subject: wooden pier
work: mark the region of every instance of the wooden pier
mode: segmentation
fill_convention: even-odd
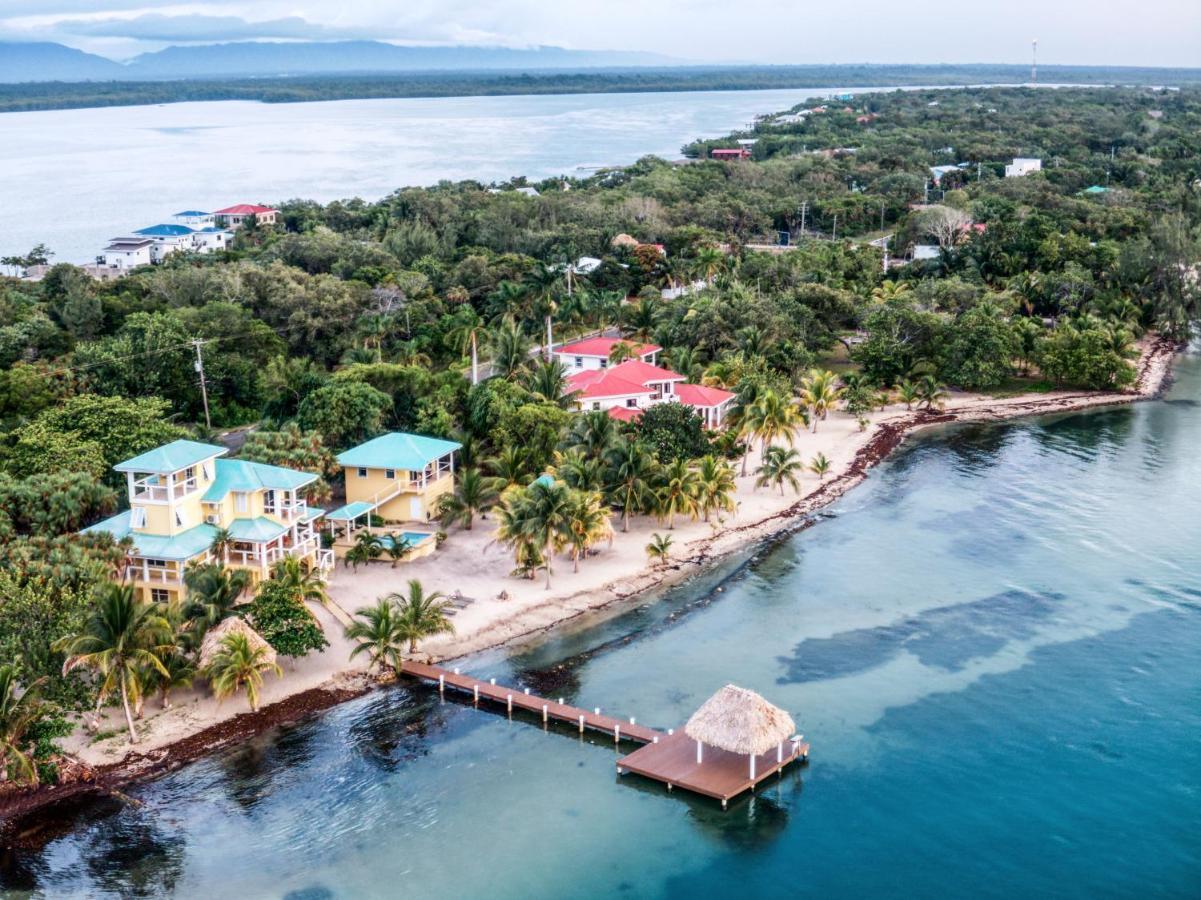
[[[749,790],[795,761],[808,759],[809,744],[798,740],[784,741],[776,750],[751,758],[704,744],[699,752],[697,743],[682,732],[661,732],[636,723],[601,714],[598,708],[591,711],[494,683],[495,679],[485,681],[443,667],[405,660],[401,674],[437,686],[442,693],[449,689],[472,697],[477,704],[485,700],[505,707],[510,713],[516,709],[539,715],[545,724],[552,720],[571,724],[581,731],[592,730],[613,736],[615,744],[624,741],[640,743],[642,747],[616,761],[618,775],[631,773],[664,783],[669,791],[677,787],[721,801],[724,809],[733,797]]]
[[[627,721],[600,714],[599,710],[590,711],[530,694],[529,692],[495,684],[495,680],[483,681],[458,672],[427,664],[405,661],[401,673],[435,685],[442,691],[450,689],[471,695],[475,701],[486,700],[505,706],[509,710],[518,709],[540,715],[545,723],[552,720],[575,724],[580,731],[593,730],[614,736],[615,742],[626,740],[648,744],[667,737],[658,731],[638,724],[633,720]]]

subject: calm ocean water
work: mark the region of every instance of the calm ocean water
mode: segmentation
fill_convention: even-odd
[[[525,648],[472,659],[468,669],[664,727],[679,725],[708,694],[731,679],[790,709],[813,745],[811,763],[723,813],[718,805],[615,774],[611,743],[439,700],[428,690],[397,686],[135,789],[141,808],[101,804],[78,813],[42,852],[4,857],[0,885],[50,896],[426,897],[917,896],[1198,897],[1201,888],[1201,360],[1196,352],[1181,359],[1169,398],[1128,408],[986,427],[961,427],[916,441],[833,508],[834,518],[647,603]]]

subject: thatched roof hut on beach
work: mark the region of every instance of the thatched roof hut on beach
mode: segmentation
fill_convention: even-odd
[[[707,745],[738,754],[750,756],[750,777],[754,778],[755,757],[774,749],[781,751],[783,744],[791,738],[797,727],[789,714],[770,703],[757,693],[728,683],[702,705],[687,722],[684,729],[686,735],[697,742],[697,763],[702,763],[702,746]]]
[[[276,662],[276,652],[267,641],[240,617],[231,616],[207,631],[201,644],[199,660],[199,665],[202,670],[207,668],[221,649],[221,643],[224,638],[232,634],[240,634],[245,636],[252,650],[265,648],[264,660],[271,665]]]

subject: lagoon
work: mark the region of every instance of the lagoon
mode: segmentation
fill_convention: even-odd
[[[813,747],[811,762],[724,813],[716,803],[615,774],[612,742],[438,699],[436,691],[404,685],[382,690],[317,718],[211,757],[130,792],[145,805],[94,804],[62,821],[63,833],[38,852],[0,855],[0,887],[54,896],[431,897],[554,898],[711,896],[1196,897],[1201,881],[1201,468],[1201,347],[1178,361],[1175,384],[1165,399],[1127,407],[988,426],[958,426],[914,440],[830,509],[832,517],[665,593],[521,647],[463,661],[466,671],[665,727],[677,726],[713,691],[732,679],[790,710]]]
[[[160,222],[182,209],[216,209],[242,202],[278,203],[296,197],[324,202],[356,196],[375,201],[402,186],[430,185],[442,180],[502,181],[521,174],[535,180],[556,175],[587,176],[595,167],[628,164],[649,153],[677,159],[685,142],[747,126],[755,115],[785,110],[807,98],[844,90],[838,87],[793,90],[391,99],[278,104],[231,101],[0,114],[0,167],[7,177],[0,198],[0,255],[23,253],[41,241],[50,246],[59,261],[89,262],[111,237]]]

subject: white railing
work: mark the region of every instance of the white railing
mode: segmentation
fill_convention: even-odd
[[[280,503],[271,504],[264,507],[264,512],[269,515],[274,515],[278,517],[289,521],[300,517],[306,510],[306,504],[300,502],[294,503]]]
[[[135,566],[130,569],[135,580],[151,583],[174,584],[180,584],[182,580],[180,572],[173,568],[150,566]]]
[[[317,554],[317,565],[319,570],[325,572],[332,571],[336,563],[333,549],[320,549]]]
[[[178,499],[196,490],[198,486],[197,478],[193,477],[174,483],[170,488],[165,484],[153,482],[148,478],[134,483],[133,500],[140,501],[165,502],[172,498]]]
[[[282,548],[287,555],[295,557],[304,557],[318,549],[316,539],[305,539],[289,547]]]

